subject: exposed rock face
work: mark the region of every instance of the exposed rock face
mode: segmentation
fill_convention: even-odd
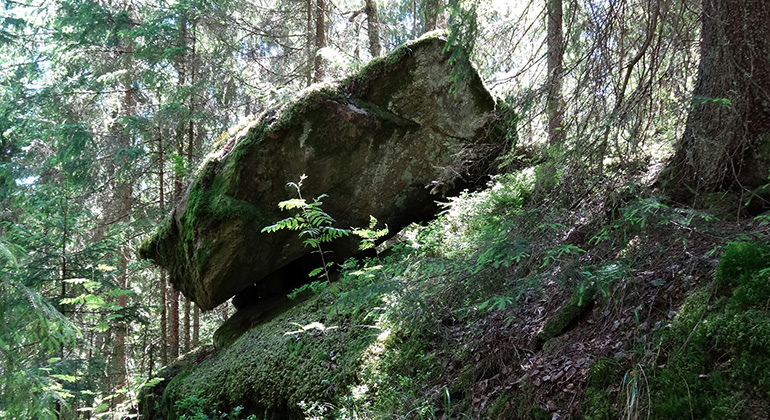
[[[277,204],[297,194],[285,185],[307,175],[301,192],[308,200],[325,192],[323,209],[337,220],[337,227],[368,226],[370,214],[394,232],[413,221],[426,218],[435,212],[436,193],[452,193],[482,180],[494,158],[505,152],[508,121],[496,115],[495,102],[475,73],[453,93],[444,39],[425,38],[399,48],[388,56],[374,61],[357,75],[334,85],[326,85],[306,93],[281,109],[266,114],[223,143],[218,153],[205,162],[182,202],[151,239],[144,243],[141,254],[169,270],[174,286],[206,311],[262,280],[293,261],[310,253],[293,232],[261,233],[262,228],[290,215],[279,211]],[[350,256],[357,248],[357,241],[352,238],[333,244],[335,259]],[[263,290],[275,287],[263,284]]]

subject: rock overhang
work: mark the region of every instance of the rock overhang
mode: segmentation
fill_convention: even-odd
[[[174,287],[207,311],[245,289],[264,280],[272,273],[309,253],[293,232],[262,233],[260,229],[288,216],[279,211],[277,203],[293,197],[286,184],[307,175],[302,194],[311,198],[325,193],[324,208],[343,228],[368,225],[370,214],[395,231],[434,212],[436,199],[482,182],[497,157],[506,151],[511,139],[506,139],[509,121],[500,117],[495,102],[474,70],[464,83],[453,83],[445,39],[432,37],[416,40],[367,65],[362,71],[339,82],[317,86],[282,107],[247,123],[237,134],[222,137],[220,147],[202,165],[185,196],[139,252],[168,270]],[[338,257],[351,256],[358,248],[353,238],[334,242],[332,249]]]

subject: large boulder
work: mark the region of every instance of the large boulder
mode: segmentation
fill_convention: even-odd
[[[510,117],[500,118],[493,99],[474,70],[463,83],[453,84],[445,39],[429,37],[404,45],[387,56],[374,61],[356,75],[335,84],[326,84],[301,93],[296,100],[255,120],[241,130],[222,139],[218,151],[207,158],[185,196],[155,234],[141,247],[141,255],[168,269],[174,287],[207,311],[246,288],[272,289],[276,271],[309,253],[294,232],[261,233],[262,228],[290,215],[280,211],[277,203],[297,196],[286,184],[307,175],[301,191],[307,200],[324,193],[323,208],[341,228],[368,226],[370,214],[395,231],[411,222],[429,217],[435,210],[437,194],[453,193],[483,181],[496,157],[511,143],[506,137]],[[357,250],[356,239],[346,238],[331,245],[336,259],[349,256]]]

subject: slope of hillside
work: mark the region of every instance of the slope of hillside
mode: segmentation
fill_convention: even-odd
[[[552,197],[532,194],[536,171],[531,169],[495,178],[487,189],[452,199],[438,218],[425,226],[412,226],[397,235],[401,242],[377,256],[347,262],[334,282],[320,281],[307,286],[287,309],[270,319],[260,320],[254,328],[221,350],[204,349],[165,371],[166,380],[143,395],[143,418],[317,418],[524,419],[707,418],[711,419],[766,418],[770,371],[768,314],[770,251],[765,245],[767,230],[762,218],[732,221],[704,211],[675,207],[634,182],[588,191],[577,201],[556,207]]]

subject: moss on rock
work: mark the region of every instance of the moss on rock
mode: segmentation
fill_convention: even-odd
[[[302,418],[301,402],[334,402],[355,381],[363,353],[379,332],[370,328],[359,327],[368,312],[339,314],[328,293],[309,298],[288,309],[284,308],[280,314],[259,324],[228,346],[196,364],[188,362],[175,364],[170,373],[174,373],[173,379],[167,381],[157,404],[160,410],[157,416],[166,419],[178,419],[177,402],[191,395],[217,404],[217,410],[228,412],[239,406],[243,407],[243,414],[255,414],[269,418]]]
[[[532,343],[535,348],[542,348],[547,341],[562,334],[571,326],[575,325],[584,314],[592,309],[594,304],[594,298],[596,291],[594,286],[581,290],[577,290],[573,292],[569,300],[546,322],[538,333],[533,338]]]
[[[436,211],[434,190],[451,194],[467,187],[484,185],[495,158],[506,151],[507,144],[498,137],[507,133],[507,121],[501,122],[495,112],[497,106],[476,73],[459,85],[451,79],[444,38],[429,37],[405,44],[387,56],[374,60],[358,73],[341,82],[318,85],[300,93],[293,101],[220,137],[218,149],[205,160],[182,201],[150,240],[141,245],[141,255],[168,269],[174,286],[205,310],[211,309],[249,286],[267,280],[268,275],[311,252],[290,232],[263,234],[261,229],[287,216],[278,210],[278,203],[292,197],[285,186],[305,173],[308,177],[302,189],[306,198],[328,194],[323,207],[343,227],[368,225],[370,214],[395,231]],[[342,239],[333,245],[334,255],[343,259],[359,250],[355,239]],[[429,185],[446,187],[428,190]]]

